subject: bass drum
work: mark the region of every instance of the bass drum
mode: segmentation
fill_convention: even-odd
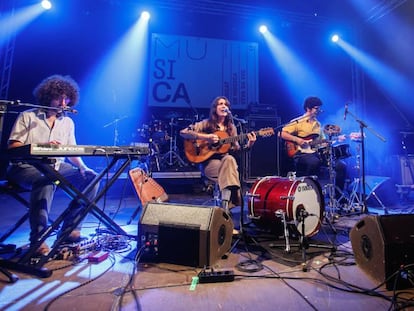
[[[317,181],[310,177],[292,178],[284,178],[276,176],[268,176],[260,179],[255,182],[250,190],[248,204],[249,216],[256,225],[271,228],[275,226],[283,225],[282,218],[280,215],[283,211],[285,214],[286,222],[288,223],[293,221],[297,232],[302,235],[302,215],[304,215],[304,236],[310,237],[318,233],[325,207],[321,187]]]

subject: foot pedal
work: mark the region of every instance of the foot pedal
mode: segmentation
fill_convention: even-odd
[[[199,278],[199,283],[209,283],[226,282],[230,282],[234,281],[234,272],[229,270],[224,270],[226,271],[206,271],[200,272],[198,276]]]

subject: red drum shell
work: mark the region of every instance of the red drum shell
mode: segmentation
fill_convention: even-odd
[[[276,212],[284,212],[287,222],[294,221],[297,231],[302,235],[302,221],[298,221],[298,214],[301,207],[310,215],[305,217],[304,224],[304,235],[308,237],[312,236],[318,233],[323,215],[325,206],[321,188],[318,182],[310,177],[296,178],[293,180],[276,176],[266,176],[256,181],[250,190],[248,203],[249,215],[258,226],[262,226],[269,227],[282,225],[282,218],[276,215]]]

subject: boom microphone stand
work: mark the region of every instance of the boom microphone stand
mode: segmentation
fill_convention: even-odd
[[[381,141],[386,142],[386,139],[367,125],[364,121],[358,119],[356,115],[349,111],[348,106],[346,103],[345,108],[344,118],[345,120],[347,114],[351,115],[352,118],[358,123],[360,128],[361,142],[361,169],[362,191],[362,213],[368,213],[368,209],[366,199],[367,201],[366,192],[366,185],[365,164],[365,137],[364,130],[365,128],[371,131],[375,136],[381,140]]]
[[[126,115],[123,116],[118,118],[117,118],[110,122],[104,125],[103,128],[106,128],[112,125],[114,125],[114,136],[113,145],[116,146],[118,145],[119,139],[119,121],[123,120],[124,119],[129,117]]]

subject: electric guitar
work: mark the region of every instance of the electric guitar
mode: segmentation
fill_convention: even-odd
[[[222,131],[218,131],[214,133],[219,137],[219,142],[212,144],[205,140],[192,139],[188,139],[184,140],[184,151],[187,158],[190,162],[195,163],[200,163],[208,159],[215,154],[223,154],[228,152],[233,142],[240,141],[246,139],[247,135],[246,133],[235,136],[229,136],[226,132]],[[274,129],[269,127],[270,128],[264,128],[253,132],[259,137],[268,137],[274,135]]]
[[[317,134],[311,134],[309,135],[301,138],[307,141],[306,144],[301,146],[294,142],[290,141],[286,141],[286,148],[287,154],[289,157],[293,157],[297,152],[308,153],[312,153],[316,152],[316,150],[321,145],[329,142],[329,140],[325,139],[318,139],[319,135]]]

